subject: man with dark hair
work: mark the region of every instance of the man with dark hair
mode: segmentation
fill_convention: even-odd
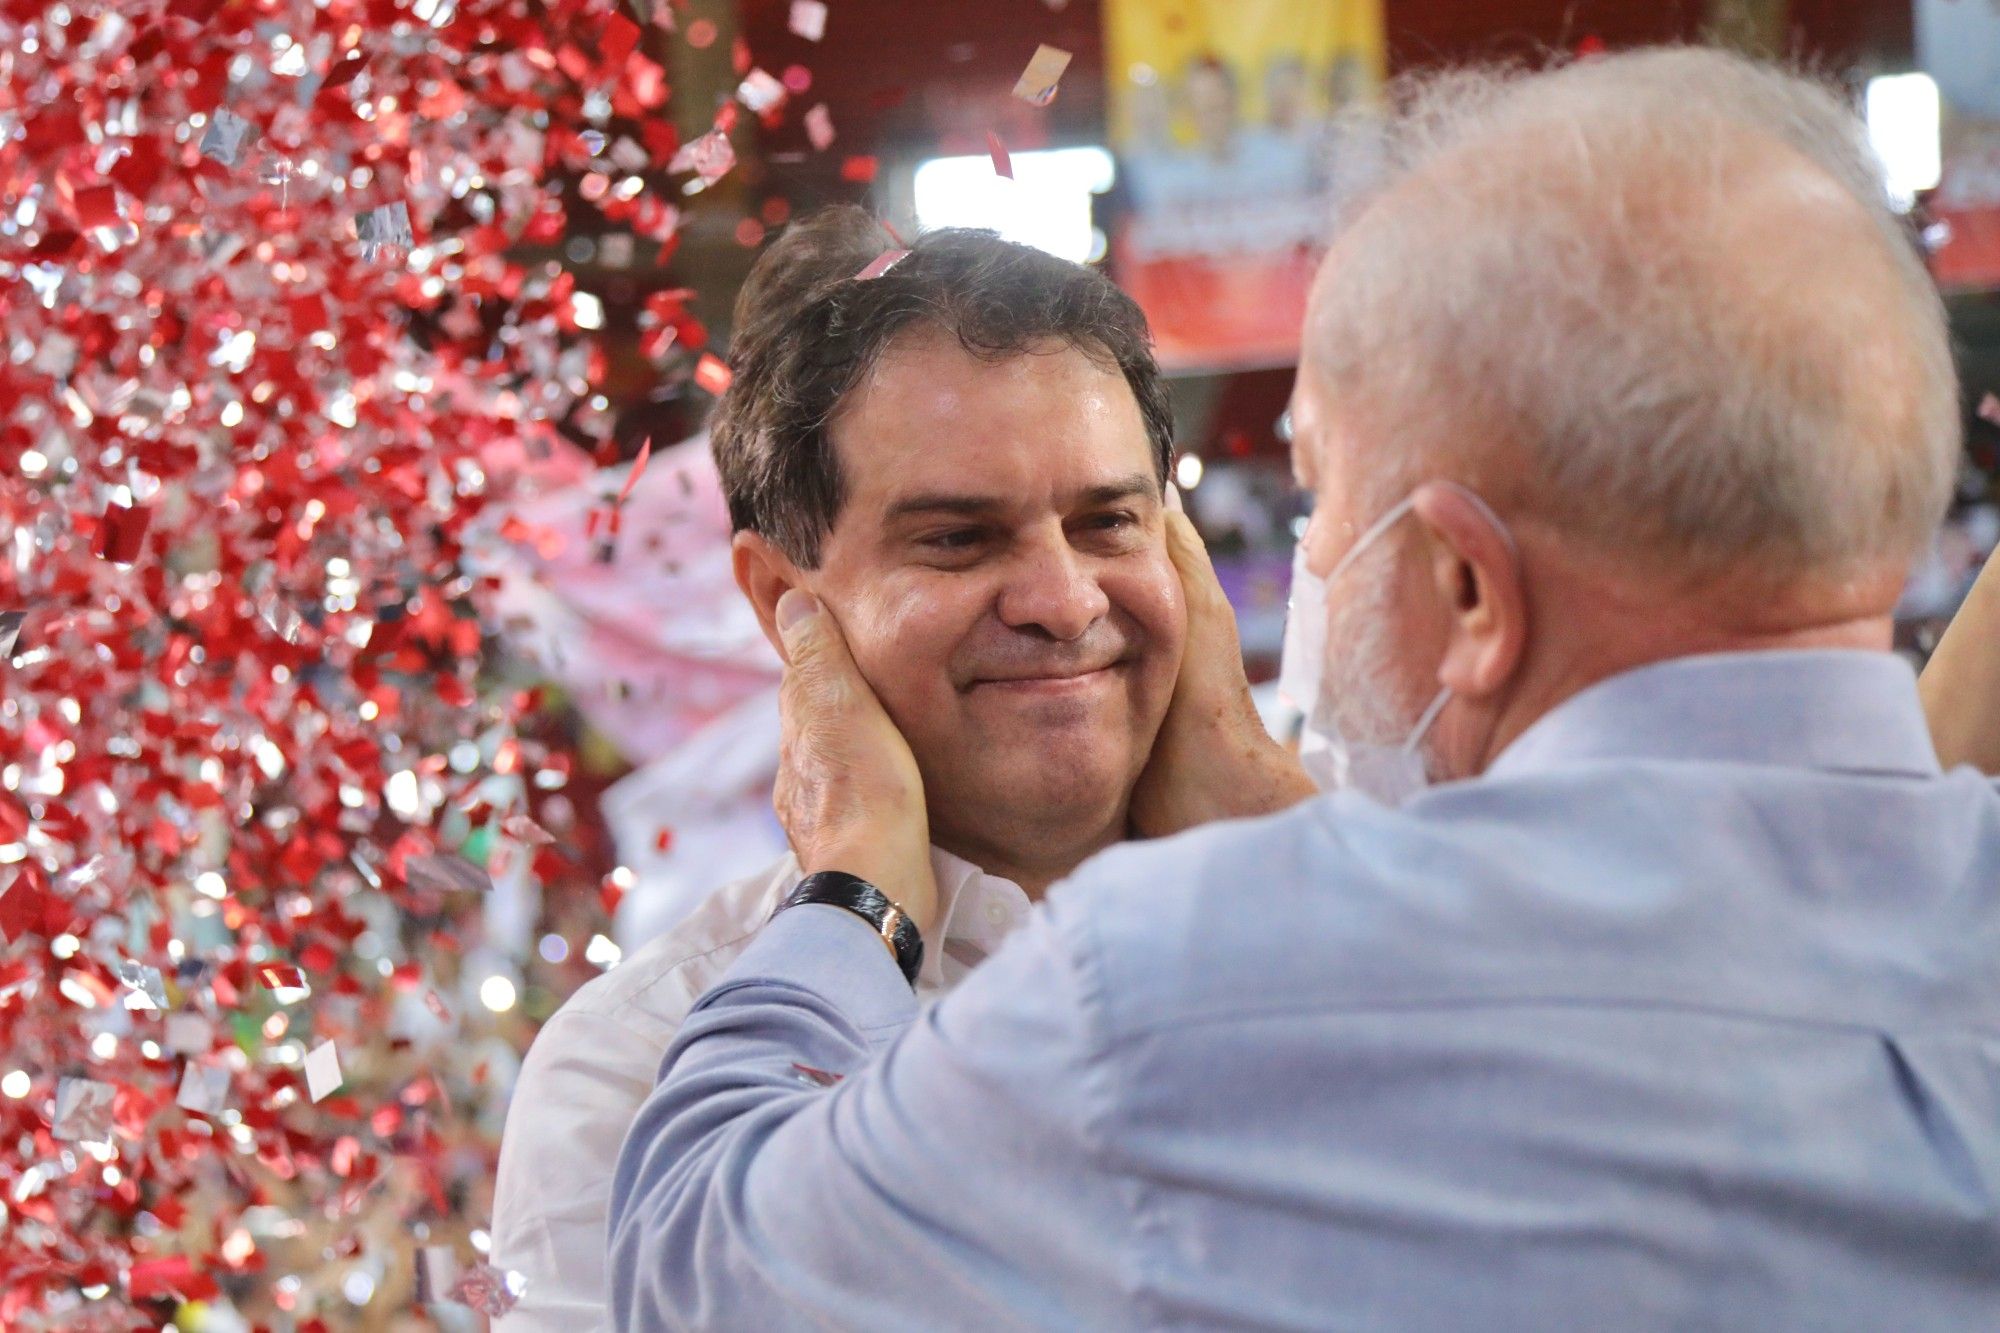
[[[712,444],[732,517],[736,579],[776,645],[775,605],[788,588],[810,591],[838,617],[861,670],[908,740],[925,801],[941,910],[916,988],[932,996],[957,981],[1025,918],[1044,888],[1126,833],[1131,796],[1173,692],[1185,627],[1180,583],[1165,550],[1162,505],[1172,453],[1171,414],[1138,307],[1096,272],[975,230],[932,232],[891,263],[893,240],[862,210],[844,207],[799,222],[761,257],[739,299],[730,357],[734,377],[711,422]],[[548,1021],[527,1057],[510,1104],[494,1210],[494,1262],[527,1278],[523,1301],[499,1324],[504,1333],[609,1327],[606,1251],[610,1183],[617,1152],[685,1015],[800,879],[790,856],[767,872],[720,889],[686,920],[580,990]]]

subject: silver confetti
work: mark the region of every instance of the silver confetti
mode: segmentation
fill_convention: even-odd
[[[240,165],[244,147],[254,128],[249,121],[226,108],[217,108],[201,139],[200,148],[201,155],[232,168]]]
[[[118,973],[120,980],[129,990],[124,999],[126,1009],[136,1011],[163,1011],[168,1005],[163,979],[158,968],[142,964],[135,960],[126,959],[119,962]]]
[[[217,1118],[226,1107],[230,1081],[229,1070],[222,1066],[207,1066],[190,1063],[185,1070],[176,1095],[177,1105],[208,1118]]]
[[[108,1145],[112,1142],[112,1118],[116,1090],[113,1084],[82,1078],[64,1078],[58,1082],[52,1131],[56,1139]]]
[[[400,201],[370,210],[356,219],[357,236],[361,243],[364,258],[374,259],[386,248],[409,249],[413,243],[413,231],[407,204]]]
[[[441,890],[462,890],[489,893],[493,888],[492,880],[486,872],[460,856],[448,853],[430,853],[410,857],[405,863],[406,878],[412,886]]]

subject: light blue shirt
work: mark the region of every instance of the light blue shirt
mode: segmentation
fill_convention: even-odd
[[[2000,1330],[2000,790],[1970,770],[1940,773],[1907,666],[1885,653],[1811,652],[1696,657],[1633,671],[1583,692],[1534,725],[1482,779],[1435,788],[1396,811],[1347,795],[1100,855],[1052,893],[1027,926],[947,999],[921,1011],[874,933],[838,908],[783,912],[690,1016],[621,1154],[611,1207],[614,1311],[625,1329],[838,1329],[1947,1330]],[[827,1091],[794,1065],[847,1074]]]

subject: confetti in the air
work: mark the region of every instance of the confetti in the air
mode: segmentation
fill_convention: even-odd
[[[828,13],[828,5],[821,0],[792,0],[789,13],[789,25],[791,32],[809,41],[819,42],[824,36]]]
[[[1039,45],[1012,90],[1012,96],[1036,106],[1046,106],[1055,98],[1062,75],[1073,58],[1070,52],[1046,45]]]
[[[356,230],[364,258],[374,259],[387,249],[409,249],[413,244],[413,231],[407,202],[397,201],[367,211],[356,219]]]
[[[453,853],[424,853],[410,858],[404,866],[408,882],[414,887],[443,891],[490,892],[493,887],[491,876],[483,869]]]
[[[824,103],[813,105],[802,119],[809,139],[816,151],[823,151],[834,142],[835,132],[830,112]]]
[[[527,815],[511,815],[503,821],[502,830],[509,836],[521,842],[535,846],[544,846],[553,844],[556,838]]]
[[[784,102],[788,94],[785,87],[778,79],[762,69],[753,68],[745,77],[737,89],[737,98],[752,112],[760,115],[776,108]]]
[[[0,611],[0,657],[11,658],[18,655],[20,634],[27,615],[25,610]]]
[[[204,1015],[188,1012],[174,1012],[167,1016],[165,1026],[165,1047],[172,1053],[184,1055],[196,1055],[208,1051],[214,1043],[214,1026]]]
[[[129,1011],[163,1011],[169,1006],[165,985],[159,969],[129,959],[121,962],[118,969],[119,979],[128,988],[123,1002]]]
[[[622,333],[609,297],[588,322],[569,265],[585,240],[605,267],[662,267],[679,237],[684,179],[666,179],[673,159],[711,183],[734,163],[727,135],[749,109],[732,99],[700,139],[681,145],[662,60],[693,33],[666,4],[328,0],[298,5],[69,0],[0,9],[0,372],[10,484],[0,489],[10,554],[0,567],[0,647],[8,696],[0,740],[0,1003],[17,1152],[0,1155],[0,1327],[398,1328],[413,1319],[409,1249],[474,1230],[507,1080],[483,1076],[506,1034],[467,993],[463,951],[485,935],[489,855],[535,894],[590,903],[603,866],[567,804],[568,732],[537,733],[547,707],[490,659],[499,608],[470,548],[487,517],[518,502],[586,485],[620,421],[605,337]],[[664,318],[663,367],[713,346],[686,293]],[[789,58],[759,79],[747,48],[733,75],[755,100],[811,87]],[[549,843],[505,818],[530,809]]]
[[[728,388],[732,380],[732,372],[722,360],[712,354],[705,353],[698,359],[693,376],[695,383],[712,396],[720,397]]]
[[[343,1082],[335,1044],[330,1039],[319,1043],[308,1052],[305,1062],[305,1069],[311,1102],[318,1103],[337,1090]]]
[[[735,165],[736,157],[726,132],[718,127],[682,146],[667,166],[670,172],[694,171],[704,183],[711,184],[722,177]]]
[[[111,1144],[116,1088],[108,1083],[84,1078],[66,1077],[58,1082],[52,1128],[53,1137],[59,1140],[101,1144]]]
[[[229,1069],[222,1066],[208,1066],[190,1063],[185,1068],[175,1099],[178,1106],[210,1119],[219,1118],[227,1107],[230,1083]]]
[[[112,503],[102,517],[96,552],[99,558],[121,565],[135,564],[142,553],[151,518],[151,509]]]
[[[199,149],[202,156],[232,168],[239,165],[247,140],[254,131],[249,122],[226,107],[219,107],[214,112],[200,142]]]
[[[1004,143],[996,132],[988,131],[986,136],[990,155],[996,174],[1009,179],[1013,179],[1013,170],[1009,153]]]

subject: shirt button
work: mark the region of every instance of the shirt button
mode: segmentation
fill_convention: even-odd
[[[990,900],[986,907],[986,915],[989,922],[994,925],[1003,925],[1009,920],[1010,914],[1005,904],[997,900]]]

